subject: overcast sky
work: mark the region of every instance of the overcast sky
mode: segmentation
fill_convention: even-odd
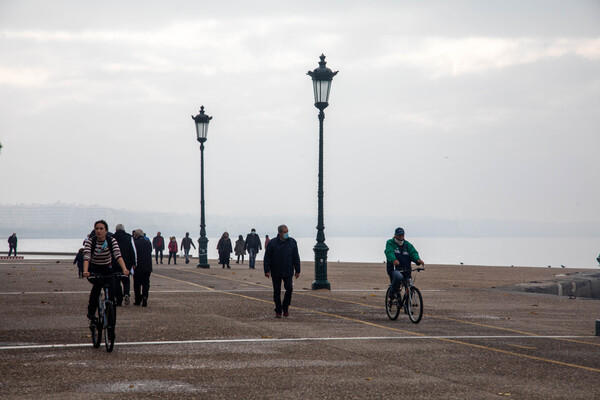
[[[326,215],[363,216],[470,218],[563,222],[600,221],[600,1],[359,1],[217,1],[105,1],[101,2],[0,0],[0,205],[62,202],[137,210],[199,213],[199,152],[192,115],[203,105],[212,117],[205,149],[206,213],[222,215],[317,215],[318,120],[308,71],[316,68],[322,52],[333,71],[340,71],[333,81],[329,107],[325,111],[325,209]]]

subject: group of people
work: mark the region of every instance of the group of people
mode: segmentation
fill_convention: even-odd
[[[136,229],[130,234],[126,232],[122,224],[117,224],[114,233],[109,233],[108,224],[103,220],[94,222],[94,229],[84,241],[84,246],[77,255],[74,261],[78,266],[80,278],[86,278],[93,274],[99,274],[105,276],[112,276],[115,271],[122,270],[121,276],[113,279],[112,283],[109,287],[109,295],[115,299],[115,306],[128,305],[130,301],[130,276],[133,276],[134,290],[134,305],[146,307],[149,293],[150,281],[150,276],[152,272],[152,245],[149,239],[145,235],[142,229]],[[93,320],[98,304],[98,298],[103,286],[94,282],[90,293],[87,318]]]
[[[247,235],[245,241],[242,235],[239,235],[238,239],[235,243],[235,249],[232,245],[228,232],[223,233],[217,244],[217,248],[219,256],[219,264],[221,264],[223,268],[231,268],[230,265],[231,254],[234,250],[237,257],[236,263],[239,264],[241,259],[242,265],[247,251],[249,256],[249,269],[255,269],[255,262],[258,252],[262,250],[262,244],[260,238],[256,233],[256,229],[252,228],[250,233]],[[265,235],[265,250],[270,240],[268,235]]]
[[[94,230],[84,242],[84,247],[74,262],[83,262],[80,277],[89,277],[91,272],[111,277],[113,270],[121,269],[122,275],[109,290],[117,305],[129,304],[129,276],[133,275],[135,300],[134,305],[147,306],[150,275],[152,271],[152,247],[156,250],[164,249],[164,241],[159,232],[153,240],[154,247],[141,229],[136,229],[132,235],[126,233],[122,224],[117,224],[114,235],[109,233],[107,224],[103,219],[94,223]],[[293,279],[300,277],[301,265],[297,243],[289,234],[289,229],[285,224],[277,227],[277,237],[273,240],[265,241],[265,252],[263,262],[264,276],[272,280],[275,318],[288,317],[293,291]],[[411,262],[421,266],[425,265],[414,246],[406,240],[403,228],[396,228],[393,237],[386,242],[385,251],[387,272],[391,283],[391,296],[395,295],[404,279],[410,278]],[[241,235],[237,242],[243,241],[244,246],[239,247],[250,254],[250,268],[254,269],[256,256],[262,248],[262,244],[254,228],[244,241]],[[229,255],[231,251],[231,243],[228,233],[224,232],[218,244],[221,265],[229,268]],[[92,321],[98,304],[98,297],[101,289],[100,285],[94,284],[90,294],[88,306],[88,318]],[[183,249],[193,245],[187,232],[182,244]],[[220,255],[223,248],[228,251],[226,259]],[[281,292],[282,283],[285,291],[282,301]],[[158,263],[158,251],[154,256]],[[174,238],[170,238],[170,243],[175,242]]]
[[[160,257],[160,264],[163,264],[163,252],[165,249],[165,242],[164,238],[159,231],[152,241],[152,246],[155,251],[155,261],[157,265],[159,262],[159,255]],[[175,236],[170,236],[167,248],[169,253],[168,264],[170,264],[172,257],[175,265],[177,264],[177,255],[179,247]],[[193,242],[193,239],[189,237],[189,232],[187,232],[181,242],[181,249],[183,249],[186,264],[189,264],[189,253],[192,246],[196,250],[196,247]]]

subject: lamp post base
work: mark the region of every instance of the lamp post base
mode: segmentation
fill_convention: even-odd
[[[199,243],[198,250],[199,253],[198,257],[198,261],[197,268],[202,268],[207,269],[211,267],[208,263],[207,256],[207,249],[208,239],[201,232],[201,235],[198,240],[198,245]]]
[[[327,254],[329,249],[327,245],[323,242],[317,242],[313,249],[315,254],[315,279],[311,286],[312,290],[325,289],[330,290],[330,284],[327,278]]]
[[[315,290],[324,289],[331,290],[330,287],[330,283],[326,280],[318,280],[320,281],[315,280],[313,283],[312,281],[311,290]]]

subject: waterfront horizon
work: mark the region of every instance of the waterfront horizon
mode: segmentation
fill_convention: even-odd
[[[453,238],[427,237],[411,237],[406,239],[416,247],[426,264],[474,265],[491,266],[554,267],[583,268],[599,268],[596,259],[600,250],[600,239],[596,238]],[[334,237],[326,238],[326,243],[329,247],[328,262],[333,263],[338,262],[383,263],[385,259],[383,252],[387,238],[379,237]],[[18,252],[77,252],[82,246],[83,238],[45,239],[31,239],[23,238],[18,241]],[[314,237],[295,237],[303,264],[312,263],[314,256],[313,248],[316,242]],[[210,260],[218,258],[216,247],[219,238],[209,236],[208,255]],[[7,242],[0,245],[0,256],[8,252]],[[45,258],[42,256],[25,256],[30,259]],[[191,254],[197,257],[197,251],[192,248]],[[262,251],[257,258],[262,259]],[[260,237],[264,245],[264,236]],[[67,259],[69,256],[57,257]],[[182,237],[177,237],[179,243]]]

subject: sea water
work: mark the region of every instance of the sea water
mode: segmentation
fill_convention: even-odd
[[[421,259],[430,264],[456,264],[494,266],[506,266],[559,267],[563,265],[570,268],[598,268],[597,258],[600,252],[600,238],[469,238],[453,237],[449,238],[431,237],[406,237],[419,252]],[[382,237],[326,237],[326,243],[329,248],[328,262],[372,262],[383,263],[385,243],[388,238]],[[31,239],[23,238],[18,240],[18,250],[24,252],[75,252],[82,247],[82,239]],[[316,242],[315,238],[295,237],[298,243],[301,260],[305,262],[312,262],[314,258],[313,248]],[[218,238],[209,238],[208,249],[209,260],[219,258],[216,249]],[[8,244],[3,242],[0,246],[0,255],[6,255],[8,251]],[[24,256],[30,259],[48,258],[41,256]],[[197,255],[197,250],[192,249],[190,254]],[[258,259],[262,259],[264,251],[258,254]],[[168,258],[168,250],[164,254]],[[179,245],[182,238],[178,238]]]

